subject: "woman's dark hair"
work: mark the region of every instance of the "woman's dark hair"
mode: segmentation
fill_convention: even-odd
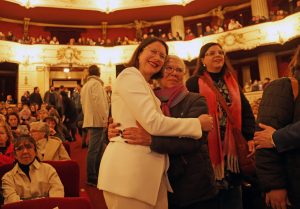
[[[197,61],[196,67],[193,73],[193,75],[200,75],[206,70],[206,66],[203,64],[202,60],[205,56],[207,51],[213,46],[218,46],[223,50],[222,46],[218,43],[213,42],[209,42],[201,47],[199,55]],[[222,70],[227,70],[225,69],[232,70],[233,70],[233,67],[231,65],[229,60],[227,56],[225,54],[225,62],[222,68]]]
[[[37,148],[36,141],[29,135],[22,135],[18,137],[14,140],[14,148],[18,147],[22,141],[27,141],[33,144],[34,146],[35,153],[37,153]]]
[[[300,79],[300,44],[297,48],[295,53],[290,63],[289,64],[289,69],[291,70],[292,76],[293,76],[298,79]]]
[[[21,124],[20,123],[20,119],[19,116],[16,112],[12,112],[10,113],[6,116],[7,122],[9,125],[10,125],[8,122],[8,121],[10,117],[11,116],[15,116],[17,118],[18,124],[17,125]]]
[[[167,55],[168,55],[168,46],[162,39],[155,37],[149,37],[141,42],[136,49],[133,54],[130,60],[125,66],[128,67],[132,67],[139,68],[139,56],[144,49],[146,47],[151,44],[155,42],[159,42],[165,47]],[[151,79],[155,79],[163,77],[162,76],[162,68],[160,71],[152,76]]]

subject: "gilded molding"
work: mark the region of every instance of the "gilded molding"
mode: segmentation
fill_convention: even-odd
[[[6,61],[25,64],[23,65],[34,65],[32,64],[55,66],[55,65],[64,66],[72,65],[87,66],[93,64],[112,66],[128,62],[137,45],[129,45],[109,47],[96,46],[62,45],[29,45],[6,41],[0,41],[0,61]],[[283,44],[293,39],[300,37],[300,12],[289,16],[282,20],[249,26],[234,30],[197,38],[189,41],[180,41],[166,42],[169,46],[169,53],[181,57],[182,59],[190,61],[198,57],[200,48],[208,42],[217,42],[221,44],[226,52],[252,49],[258,46],[277,44]]]

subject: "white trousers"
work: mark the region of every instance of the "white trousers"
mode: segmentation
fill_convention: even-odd
[[[166,181],[165,176],[163,176],[159,190],[157,201],[155,206],[153,206],[149,204],[136,199],[126,197],[105,191],[103,191],[105,201],[108,208],[109,209],[168,209],[167,190],[167,185]],[[141,192],[146,192],[148,191],[143,191],[143,188],[141,188]]]

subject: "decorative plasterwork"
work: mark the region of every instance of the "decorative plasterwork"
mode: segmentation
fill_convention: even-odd
[[[126,9],[130,9],[148,7],[156,6],[175,5],[183,5],[183,6],[195,0],[5,0],[11,2],[16,3],[27,8],[38,7],[46,7],[59,8],[72,9],[91,10],[95,10],[104,12],[109,13],[113,11]]]
[[[68,66],[69,64],[83,66],[87,66],[93,64],[111,66],[127,63],[137,46],[135,45],[130,45],[110,47],[92,46],[81,46],[51,45],[25,45],[13,42],[4,41],[0,41],[0,61],[6,61],[20,63],[27,65],[37,64],[42,65],[64,65]],[[273,44],[283,44],[290,40],[300,37],[300,12],[289,16],[284,19],[279,21],[263,23],[213,35],[206,36],[188,41],[179,41],[167,42],[170,54],[174,54],[182,58],[182,59],[190,61],[198,57],[201,46],[209,42],[217,42],[221,44],[226,52],[252,49],[258,46],[261,46]]]
[[[59,62],[64,63],[76,63],[74,64],[80,63],[80,58],[81,60],[80,54],[81,56],[81,51],[79,49],[68,46],[69,47],[60,48],[62,49],[57,50],[57,54],[56,57]]]

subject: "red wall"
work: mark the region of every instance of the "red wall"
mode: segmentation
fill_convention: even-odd
[[[81,34],[81,37],[90,38],[92,38],[95,42],[98,38],[98,37],[102,38],[102,34],[101,29],[86,29],[84,33],[83,31]]]
[[[42,35],[45,39],[47,36],[51,36],[50,32],[46,31],[45,32],[45,28],[40,26],[34,26],[30,25],[29,28],[29,36],[38,37],[40,35]]]
[[[107,38],[110,38],[111,40],[115,40],[116,38],[120,36],[121,38],[125,36],[126,36],[130,39],[133,40],[135,38],[136,34],[136,33],[135,29],[131,28],[125,29],[127,28],[115,28],[111,29],[107,29]]]
[[[23,36],[23,24],[18,24],[14,23],[2,22],[1,20],[0,25],[0,31],[6,35],[7,35],[8,30],[9,31],[11,31],[17,39],[21,39]]]
[[[279,62],[277,63],[278,69],[278,76],[281,77],[290,76],[290,71],[288,67],[288,64],[290,63],[284,62]]]

